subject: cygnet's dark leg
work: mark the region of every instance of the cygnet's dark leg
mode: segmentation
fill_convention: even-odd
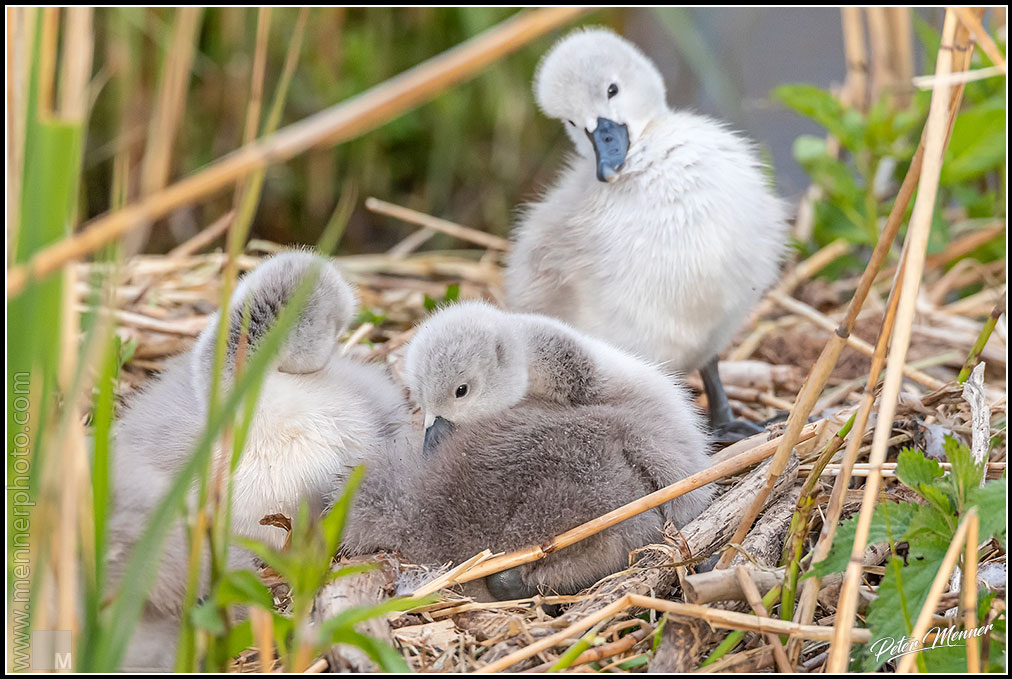
[[[742,419],[735,419],[727,396],[719,376],[718,367],[718,359],[716,356],[699,369],[710,411],[710,423],[713,440],[719,443],[732,443],[763,431],[763,427]]]

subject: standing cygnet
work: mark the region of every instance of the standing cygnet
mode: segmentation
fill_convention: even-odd
[[[569,406],[530,397],[507,411],[466,421],[411,456],[395,459],[369,471],[354,500],[344,537],[344,550],[350,554],[365,554],[381,549],[397,550],[412,563],[459,563],[483,550],[510,551],[535,545],[656,490],[656,470],[650,466],[666,458],[675,466],[683,443],[665,422],[649,415],[657,408],[645,398],[633,396],[624,404]],[[605,576],[627,568],[630,551],[659,540],[664,523],[674,515],[683,523],[703,510],[707,491],[697,491],[666,505],[650,510],[539,560],[465,585],[465,593],[481,600],[523,598],[542,593],[574,594]]]
[[[505,278],[511,308],[556,316],[578,328],[680,372],[700,369],[710,406],[711,425],[718,440],[732,440],[759,430],[756,426],[734,420],[717,371],[717,358],[778,272],[788,236],[784,205],[769,188],[753,144],[711,118],[667,108],[664,81],[652,62],[633,45],[608,30],[577,31],[558,42],[540,63],[533,83],[537,102],[545,115],[561,120],[578,153],[541,201],[528,206],[519,223]]]
[[[237,287],[229,306],[229,331],[222,391],[231,388],[244,314],[248,313],[247,354],[251,357],[283,307],[309,270],[320,271],[307,303],[264,380],[249,435],[233,480],[232,532],[282,548],[284,531],[258,523],[266,514],[281,513],[294,518],[301,502],[308,502],[312,512],[319,513],[330,495],[356,464],[380,456],[388,446],[407,445],[411,418],[402,394],[381,369],[339,356],[338,335],[356,313],[357,299],[337,268],[322,258],[301,251],[275,255],[244,278]],[[171,361],[166,370],[132,401],[117,425],[114,473],[114,509],[110,526],[110,573],[113,581],[118,580],[147,516],[160,501],[191,453],[206,423],[209,392],[218,325],[215,314],[191,351]],[[169,535],[144,618],[148,630],[176,629],[164,619],[179,616],[185,586],[187,543],[181,523]],[[164,667],[167,659],[152,658],[140,649],[153,646],[141,629],[128,656],[127,665]],[[232,568],[252,567],[252,555],[234,548],[230,558]],[[231,450],[214,449],[214,464],[227,463]],[[174,652],[174,638],[154,645],[167,649],[169,663]]]

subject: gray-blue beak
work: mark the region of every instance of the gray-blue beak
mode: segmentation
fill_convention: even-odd
[[[624,164],[629,146],[628,127],[624,124],[620,125],[610,120],[598,117],[597,126],[593,133],[588,131],[587,135],[594,146],[597,164],[597,180],[604,182],[614,182]]]
[[[440,417],[436,417],[431,425],[425,431],[423,447],[423,455],[429,455],[438,446],[441,441],[453,431],[454,425],[450,421]]]

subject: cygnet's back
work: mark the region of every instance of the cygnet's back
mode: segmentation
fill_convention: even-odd
[[[487,419],[458,425],[422,456],[409,457],[369,473],[356,498],[345,539],[346,550],[355,553],[397,548],[409,559],[422,563],[460,562],[483,550],[508,551],[539,543],[658,489],[655,472],[644,461],[666,459],[677,468],[679,443],[663,427],[641,417],[641,401],[633,397],[625,404],[566,406],[531,398],[511,409]],[[511,571],[512,583],[508,588],[492,580],[491,593],[499,598],[531,595],[537,591],[573,593],[626,566],[630,551],[657,540],[666,518],[683,524],[706,508],[707,491],[697,491],[617,525],[546,558]],[[477,596],[488,596],[480,589],[469,592]]]

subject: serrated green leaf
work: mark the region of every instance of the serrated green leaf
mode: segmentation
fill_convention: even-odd
[[[908,447],[901,450],[897,459],[896,474],[902,483],[914,490],[918,490],[921,485],[932,485],[935,480],[943,476],[944,471],[936,460],[924,456],[921,451]]]
[[[911,633],[918,614],[925,602],[929,588],[937,573],[937,565],[944,555],[944,549],[940,554],[932,548],[908,557],[908,562],[905,566],[902,558],[892,556],[887,563],[884,575],[878,589],[878,597],[870,604],[867,620],[872,636],[864,662],[863,672],[876,672],[889,658],[889,652],[884,650],[888,645],[885,640],[898,638]]]
[[[979,519],[979,536],[982,541],[990,537],[994,537],[998,539],[1004,550],[1007,545],[1007,515],[1006,511],[1007,491],[1007,478],[988,482],[984,486],[973,489],[969,492],[968,507],[977,507]]]
[[[902,540],[913,517],[916,505],[905,503],[899,504],[882,501],[876,508],[873,514],[867,542],[868,545],[884,542],[894,543]],[[816,576],[821,578],[827,575],[845,570],[850,557],[857,526],[858,516],[855,515],[839,525],[834,536],[834,540],[829,553],[823,561],[815,563],[810,571],[804,577]]]
[[[932,503],[927,505],[915,505],[914,514],[902,539],[913,542],[938,541],[946,544],[955,531],[956,523],[956,518],[950,511],[941,509]],[[927,487],[928,490],[939,495],[942,502],[947,502],[947,498],[939,491],[932,487]]]

